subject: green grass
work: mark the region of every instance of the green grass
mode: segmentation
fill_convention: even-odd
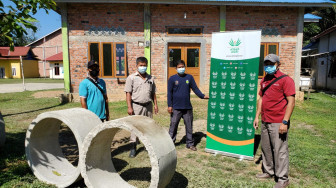
[[[336,118],[336,98],[322,93],[312,93],[310,101],[297,102],[291,121],[291,127],[289,131],[290,173],[291,187],[334,187],[336,183],[336,130],[335,126]],[[27,164],[24,149],[25,131],[33,119],[39,114],[44,112],[76,107],[80,107],[79,103],[60,104],[58,98],[41,98],[37,99],[32,96],[35,92],[26,91],[21,93],[0,94],[0,108],[6,122],[7,136],[6,145],[0,153],[0,187],[51,187],[36,179]],[[198,137],[200,141],[197,145],[198,151],[194,152],[186,149],[184,143],[179,144],[178,138],[176,149],[178,158],[176,172],[168,187],[266,187],[271,187],[275,184],[273,180],[260,181],[256,180],[255,175],[261,172],[260,165],[255,162],[261,156],[260,145],[256,153],[255,161],[241,161],[237,159],[219,155],[215,155],[204,152],[206,141],[205,137]],[[121,177],[137,187],[148,187],[150,179],[150,162],[146,151],[141,144],[138,148],[139,154],[133,159],[128,158],[129,146],[127,142],[112,152],[113,161]],[[192,102],[194,109],[194,120],[206,120],[207,110],[207,101],[192,97]],[[170,120],[167,111],[166,101],[159,101],[159,113],[153,116],[158,125],[168,129]],[[125,101],[110,103],[111,120],[126,116],[127,110]],[[75,183],[75,187],[85,187],[83,181]],[[185,133],[182,121],[179,130],[180,135]],[[261,134],[258,130],[255,134]],[[205,134],[206,130],[201,130]]]
[[[24,79],[25,83],[62,83],[65,81],[62,79],[58,79],[42,78],[26,78]],[[0,84],[16,84],[21,83],[24,81],[21,79],[0,79]]]

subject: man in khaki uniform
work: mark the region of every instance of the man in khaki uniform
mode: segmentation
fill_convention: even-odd
[[[154,78],[150,75],[146,73],[148,60],[144,57],[140,57],[136,59],[137,72],[130,75],[127,77],[124,91],[126,92],[126,99],[128,107],[128,115],[141,115],[146,116],[152,118],[153,116],[153,107],[152,100],[154,103],[154,107],[155,113],[158,113],[158,109],[156,97],[156,88]],[[136,154],[136,145],[137,139],[135,135],[131,134],[130,142],[132,143],[132,146],[129,157],[133,158]]]

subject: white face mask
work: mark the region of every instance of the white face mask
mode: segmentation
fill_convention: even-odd
[[[177,68],[177,72],[180,74],[184,74],[185,72],[185,67],[181,68]]]
[[[140,74],[144,74],[146,72],[147,68],[146,66],[140,66],[138,67],[138,71]]]

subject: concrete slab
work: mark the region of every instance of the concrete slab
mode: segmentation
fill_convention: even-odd
[[[88,110],[81,108],[69,109],[42,113],[34,120],[33,120],[28,129],[26,135],[25,146],[28,163],[33,172],[38,179],[49,184],[55,185],[58,187],[67,187],[81,178],[80,173],[80,166],[73,166],[65,157],[61,150],[58,138],[60,126],[62,122],[70,128],[77,142],[79,153],[82,149],[84,139],[91,129],[102,123],[98,116]]]
[[[27,83],[25,84],[26,90],[31,91],[41,90],[54,89],[64,89],[64,83]],[[23,88],[23,84],[21,83],[19,84],[0,84],[0,93],[5,93],[20,92],[24,91]]]
[[[157,188],[165,187],[171,180],[175,172],[177,160],[175,147],[167,131],[155,123],[153,119],[143,116],[129,116],[127,117],[105,122],[92,129],[85,139],[83,145],[83,150],[80,151],[80,161],[79,159],[82,177],[84,178],[86,186],[95,188],[106,187],[133,187],[120,177],[113,164],[111,157],[111,151],[110,149],[113,138],[120,129],[126,130],[135,134],[144,145],[148,153],[152,169],[151,170],[151,180],[150,187]]]

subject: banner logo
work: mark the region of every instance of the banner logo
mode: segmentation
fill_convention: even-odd
[[[244,91],[243,90],[245,89],[245,85],[247,84],[243,83],[240,83],[239,86],[240,86],[240,90]]]
[[[215,112],[211,113],[213,112],[210,113],[210,118],[213,119],[215,119],[216,113]]]
[[[228,126],[227,128],[229,133],[232,133],[233,129],[233,126]]]
[[[241,79],[244,80],[245,80],[246,76],[246,73],[245,72],[241,72],[240,75]]]
[[[254,117],[247,117],[247,120],[248,124],[252,124],[253,118]]]
[[[217,96],[217,92],[211,92],[211,98],[214,98],[214,100]]]
[[[241,127],[237,127],[237,130],[238,134],[242,134],[243,128]]]
[[[243,93],[239,93],[239,98],[240,100],[244,100],[245,94]]]
[[[212,82],[212,88],[216,89],[217,87],[217,82]]]
[[[233,39],[230,40],[229,45],[231,46],[230,49],[231,53],[239,53],[239,45],[242,43],[238,37],[238,40],[237,41],[233,41]]]
[[[240,112],[242,112],[244,109],[244,104],[239,104],[238,107]]]
[[[256,76],[256,73],[250,73],[250,78],[251,80],[255,80]]]
[[[224,125],[219,124],[219,131],[221,131],[221,133],[224,129]]]
[[[251,136],[252,134],[252,129],[248,129],[247,127],[246,131],[248,136]]]
[[[234,115],[232,114],[230,114],[228,115],[229,121],[233,121]]]
[[[230,85],[232,90],[235,89],[236,85],[236,83],[234,82],[230,82]]]
[[[214,130],[215,126],[215,124],[214,123],[210,123],[210,129],[213,130]]]
[[[220,120],[224,120],[225,114],[223,113],[222,115],[221,113],[219,114]]]
[[[243,122],[244,116],[238,116],[237,119],[238,117],[238,122],[241,123]]]
[[[231,79],[236,79],[236,74],[238,73],[234,72],[231,72]]]
[[[255,84],[254,83],[250,83],[249,85],[250,89],[250,91],[253,91],[255,88]]]
[[[225,99],[226,93],[224,92],[220,92],[221,98],[221,99]]]
[[[226,88],[226,82],[221,82],[221,88],[224,89]]]
[[[222,75],[222,79],[226,79],[227,77],[227,72],[223,72],[221,73]]]
[[[211,108],[214,109],[216,108],[216,102],[211,102],[210,105],[211,103]]]
[[[236,106],[232,103],[230,103],[229,106],[229,110],[233,111],[234,110],[234,106]]]
[[[249,101],[253,101],[255,97],[253,94],[249,94],[248,97],[249,97]]]
[[[225,106],[225,103],[220,103],[220,109],[224,110]]]
[[[218,72],[213,72],[212,74],[214,79],[217,79]]]
[[[248,108],[248,112],[252,113],[254,108],[254,106],[253,105],[249,105]]]
[[[235,93],[231,93],[230,91],[229,96],[230,94],[230,99],[233,100],[234,100],[235,96]]]

